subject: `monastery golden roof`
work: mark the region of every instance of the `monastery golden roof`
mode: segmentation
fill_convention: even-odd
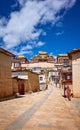
[[[58,56],[68,56],[68,54],[58,54]]]
[[[25,58],[25,56],[21,55],[23,56],[18,56],[18,58]]]
[[[39,52],[39,54],[44,55],[42,54],[47,54],[47,52]]]

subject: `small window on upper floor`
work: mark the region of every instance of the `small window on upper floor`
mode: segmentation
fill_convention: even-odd
[[[68,59],[64,59],[64,65],[69,65],[69,60]]]
[[[40,77],[40,81],[43,81],[43,77]]]

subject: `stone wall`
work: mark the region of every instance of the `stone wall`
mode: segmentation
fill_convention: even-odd
[[[40,89],[39,84],[39,75],[36,73],[29,71],[28,74],[28,79],[29,85],[29,89],[34,92],[34,91],[38,91]]]
[[[13,94],[18,93],[18,82],[16,78],[14,78],[13,77],[12,82]]]
[[[73,80],[73,93],[74,97],[80,97],[80,51],[79,53],[73,54],[72,59],[73,59],[72,64]]]
[[[3,97],[1,98],[5,97],[10,96],[13,94],[12,88],[12,84],[11,73],[11,66],[10,57],[2,53],[0,53],[0,98]]]

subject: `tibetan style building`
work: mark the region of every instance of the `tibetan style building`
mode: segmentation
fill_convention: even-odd
[[[65,66],[69,66],[67,65],[71,64],[71,60],[69,59],[68,54],[59,54],[57,57],[57,63],[60,64],[64,65]]]
[[[68,54],[59,54],[57,57],[57,61],[55,65],[55,67],[58,73],[58,76],[56,80],[60,81],[59,82],[59,85],[63,87],[61,88],[64,88],[64,86],[69,85],[72,89],[72,63],[70,59],[69,58]]]
[[[42,85],[42,82],[44,82],[44,84],[47,84],[49,80],[49,76],[47,75],[49,75],[49,71],[52,70],[53,70],[55,62],[55,58],[52,56],[47,54],[49,53],[46,52],[39,52],[39,54],[35,56],[30,60],[29,64],[21,64],[21,67],[27,69],[32,70],[34,72],[38,73],[40,77],[40,80],[39,80]],[[45,81],[44,79],[45,76]]]
[[[12,59],[12,69],[21,69],[21,64],[29,64],[29,63],[28,59],[24,56],[19,56]]]
[[[55,61],[54,57],[51,55],[49,56],[47,52],[39,52],[39,54],[38,55],[33,57],[30,61],[30,63],[34,63],[43,62],[54,63]]]

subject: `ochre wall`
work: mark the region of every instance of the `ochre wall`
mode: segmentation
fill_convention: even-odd
[[[80,52],[77,53],[72,55],[72,67],[73,81],[73,93],[74,97],[80,97]]]
[[[31,90],[34,92],[34,91],[38,91],[40,89],[39,86],[39,75],[36,73],[29,71],[28,72],[28,76],[29,88]]]
[[[18,90],[18,86],[21,86],[21,84],[24,84],[24,95],[27,91],[28,92],[34,91],[33,92],[40,90],[39,85],[39,75],[36,73],[29,71],[28,72],[28,73],[26,71],[26,76],[28,74],[28,79],[23,80],[25,79],[18,79],[17,77],[12,79],[12,83],[13,91],[14,94],[20,92]]]
[[[13,94],[18,93],[18,83],[16,78],[14,78],[13,77],[12,82]]]
[[[2,53],[0,53],[0,97],[4,97],[11,96],[13,93],[12,89],[12,85],[11,72],[11,66],[10,57]]]

